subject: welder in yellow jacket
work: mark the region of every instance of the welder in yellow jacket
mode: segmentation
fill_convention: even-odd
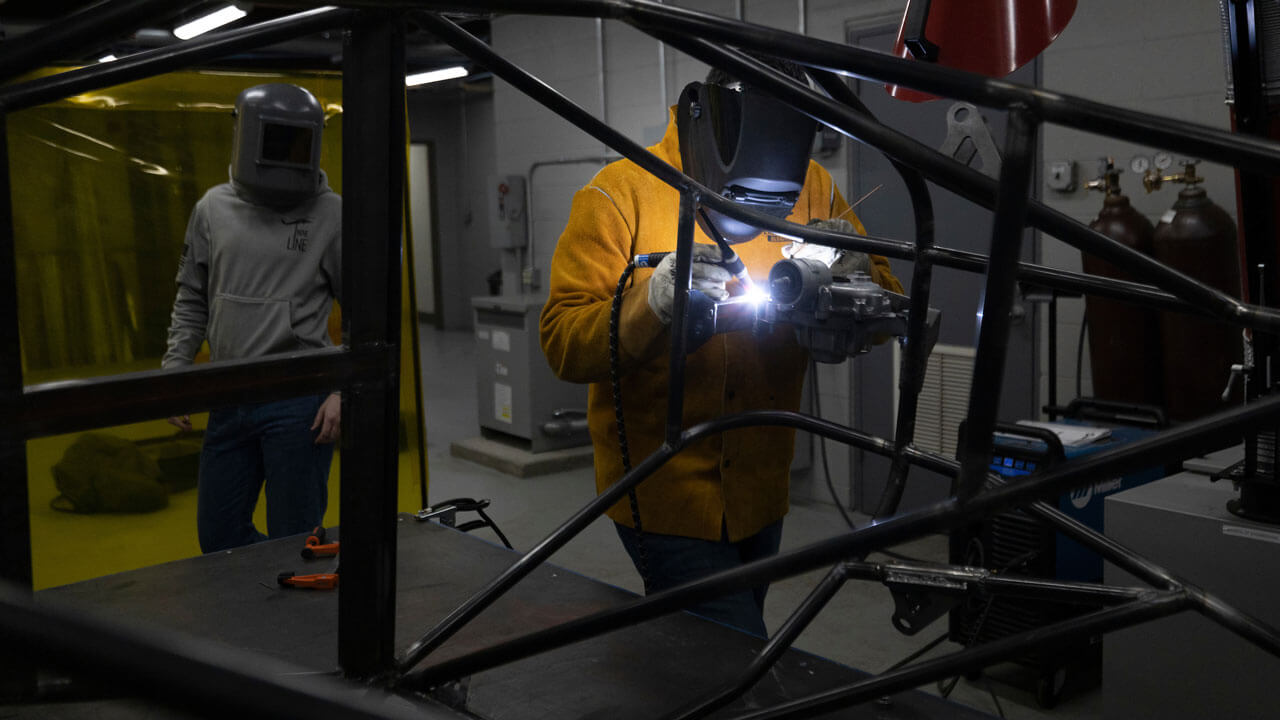
[[[776,552],[788,504],[788,487],[795,432],[789,428],[761,427],[735,430],[696,441],[638,486],[636,513],[625,499],[608,510],[649,591],[654,592]],[[634,255],[675,250],[679,209],[679,192],[626,159],[608,165],[574,196],[570,217],[558,243],[550,269],[550,294],[540,318],[541,344],[554,373],[567,381],[589,383],[588,420],[593,445],[597,491],[602,491],[624,474],[610,381],[609,322],[611,302],[620,276]],[[808,358],[790,326],[778,326],[762,337],[747,331],[716,335],[687,357],[682,427],[745,410],[798,410]],[[655,270],[639,269],[623,293],[619,329],[621,397],[630,458],[636,464],[659,448],[664,440],[669,359],[669,316],[671,289],[666,289],[665,305],[654,298],[654,274],[670,272],[674,254]],[[824,169],[807,158],[813,123],[809,124],[799,156],[794,203],[787,219],[793,224],[842,217],[859,233],[866,232]],[[734,101],[714,71],[707,84],[693,83],[686,90],[660,143],[648,149],[661,159],[703,182],[683,161],[677,112],[698,113],[686,106],[713,103],[712,92]],[[696,612],[763,635],[763,587],[696,606]],[[755,279],[766,278],[770,267],[783,257],[785,242],[752,229],[734,234],[726,221],[723,234],[741,242],[732,246]],[[695,256],[694,275],[713,275],[698,286],[712,294],[740,291],[722,268],[700,264]],[[883,257],[860,255],[873,280],[898,293],[902,288]],[[701,225],[694,232],[698,257],[718,256],[718,251]],[[696,143],[696,132],[685,131],[686,146]],[[776,119],[761,118],[767,128],[778,127]],[[644,532],[635,533],[637,517]]]

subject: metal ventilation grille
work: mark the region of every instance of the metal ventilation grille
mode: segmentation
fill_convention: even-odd
[[[958,429],[966,414],[976,351],[971,347],[937,344],[929,358],[924,382],[919,396],[914,444],[918,448],[940,454],[946,457],[955,457],[958,438]],[[901,365],[901,347],[895,344],[894,410],[896,415],[899,400],[898,375]]]

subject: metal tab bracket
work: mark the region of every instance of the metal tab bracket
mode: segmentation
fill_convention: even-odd
[[[1001,167],[1001,157],[984,118],[974,105],[964,102],[957,102],[948,109],[947,116],[948,134],[939,151],[969,167],[975,156],[981,160],[983,173],[994,178],[999,176]]]
[[[986,575],[986,571],[969,568],[964,569],[952,568],[937,572],[925,570],[887,567],[883,584],[891,590],[895,603],[895,611],[890,620],[895,628],[906,635],[914,635],[946,614],[965,598],[969,579],[980,579]]]

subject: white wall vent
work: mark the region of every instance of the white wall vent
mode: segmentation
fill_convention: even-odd
[[[934,452],[949,458],[955,458],[959,426],[966,416],[976,350],[971,347],[937,344],[929,357],[924,382],[918,400],[914,445],[920,449]],[[896,417],[899,401],[899,376],[901,365],[901,346],[894,343],[894,412]]]

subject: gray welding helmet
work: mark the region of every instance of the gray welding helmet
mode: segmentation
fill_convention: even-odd
[[[692,82],[682,91],[677,109],[677,126],[683,171],[693,179],[736,203],[778,218],[786,218],[791,212],[804,185],[816,122],[788,105],[748,86],[737,83],[726,85]],[[706,215],[729,244],[749,241],[761,232],[758,227],[727,217],[706,207]],[[708,235],[714,235],[699,212],[698,221]]]
[[[321,185],[319,165],[324,114],[320,103],[309,91],[292,84],[274,83],[251,87],[241,92],[236,101],[234,113],[236,121],[231,169],[231,179],[236,191],[251,202],[272,207],[291,207],[315,194]]]

